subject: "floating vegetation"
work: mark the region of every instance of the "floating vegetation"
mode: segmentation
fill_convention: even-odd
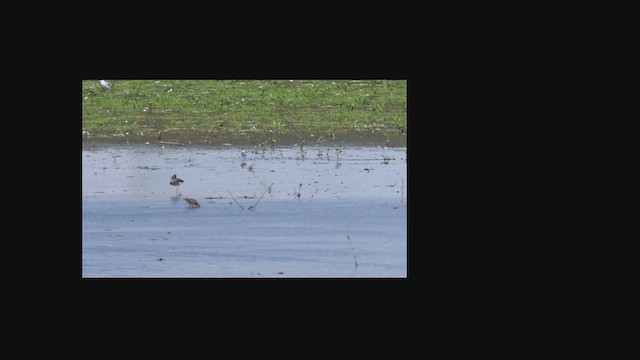
[[[300,155],[296,157],[296,160],[305,160],[307,151],[304,148],[305,141],[303,139],[301,143],[299,146],[300,149],[299,152]]]

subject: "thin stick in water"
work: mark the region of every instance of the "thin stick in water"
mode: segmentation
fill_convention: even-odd
[[[355,249],[352,244],[351,241],[350,237],[351,236],[347,235],[347,238],[349,242],[351,247],[354,260],[355,266],[356,269],[358,266],[357,259],[356,261]]]
[[[266,190],[267,188],[267,187],[265,183],[258,177],[254,171],[251,172],[261,184]]]
[[[228,191],[229,194],[234,201],[240,208],[244,210],[244,207],[238,203],[231,193]]]
[[[263,193],[261,196],[254,205],[249,207],[248,209],[251,210],[255,209],[255,208],[262,198],[263,198],[264,194],[268,192],[271,188],[274,183],[272,183]]]

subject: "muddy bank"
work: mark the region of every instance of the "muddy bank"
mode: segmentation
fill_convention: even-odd
[[[160,132],[136,134],[128,133],[121,133],[98,137],[91,134],[84,133],[82,138],[84,144],[145,144],[176,145],[180,146],[187,145],[206,145],[219,146],[226,145],[243,146],[258,145],[269,146],[273,145],[284,146],[290,146],[300,144],[303,140],[308,145],[326,145],[331,146],[338,145],[407,147],[406,133],[395,131],[372,130],[364,131],[336,131],[329,135],[313,134],[306,132],[270,133],[248,131],[223,134],[195,132]]]

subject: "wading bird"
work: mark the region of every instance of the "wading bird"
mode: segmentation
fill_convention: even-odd
[[[102,89],[107,90],[109,90],[111,88],[111,84],[104,80],[100,80],[99,82]]]
[[[195,199],[187,197],[183,199],[189,204],[189,207],[200,207],[199,203]]]
[[[176,192],[177,196],[181,195],[178,193],[178,187],[184,182],[182,179],[176,178],[178,177],[174,174],[171,178],[170,183],[170,185],[175,186],[176,186]]]

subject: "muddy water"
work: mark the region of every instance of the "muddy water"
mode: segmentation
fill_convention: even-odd
[[[102,145],[84,146],[82,153],[83,175],[83,224],[82,259],[83,277],[197,277],[201,278],[286,277],[407,277],[407,211],[406,148],[296,146],[279,148],[262,148],[212,147],[206,148],[141,145]],[[168,185],[173,173],[185,181],[179,188]],[[197,199],[201,206],[191,209],[184,200],[185,196]]]

